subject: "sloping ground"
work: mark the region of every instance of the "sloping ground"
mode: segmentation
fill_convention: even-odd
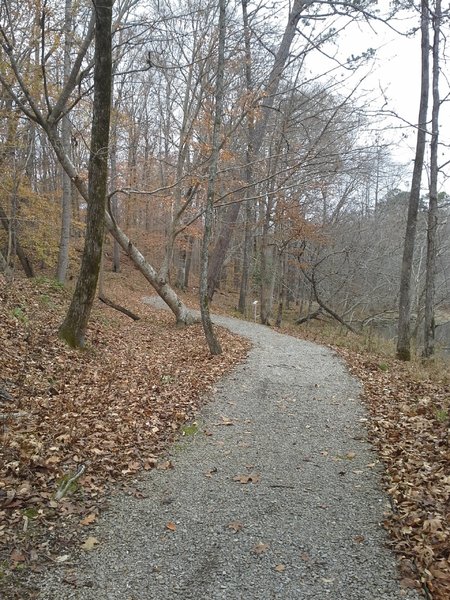
[[[364,398],[371,416],[368,426],[369,432],[386,467],[385,483],[392,500],[392,511],[387,517],[385,523],[391,534],[392,544],[396,551],[404,557],[403,570],[406,579],[418,579],[433,600],[447,600],[450,596],[450,441],[449,423],[450,386],[444,383],[417,380],[409,367],[397,361],[389,361],[389,367],[377,357],[365,356],[340,349],[341,353],[351,367],[352,372],[360,378],[364,385]]]
[[[400,558],[404,586],[409,587],[420,585],[428,599],[448,600],[450,593],[450,376],[449,365],[442,362],[428,370],[417,364],[406,364],[387,355],[379,355],[331,345],[344,358],[352,373],[360,379],[364,387],[362,398],[370,414],[367,426],[371,440],[377,447],[386,469],[384,483],[391,499],[391,511],[386,515],[385,526],[389,530],[391,543]],[[320,334],[320,329],[289,326],[286,330],[293,335],[329,344],[329,340]]]
[[[366,414],[358,398],[360,386],[332,350],[278,333],[267,327],[230,318],[214,317],[215,321],[237,333],[249,337],[254,344],[246,360],[220,382],[212,400],[197,418],[197,428],[192,424],[190,437],[170,448],[171,469],[151,472],[139,478],[139,498],[120,493],[112,499],[109,508],[90,530],[90,542],[72,556],[70,562],[46,572],[39,580],[40,600],[121,600],[125,599],[192,600],[257,600],[279,598],[285,600],[419,600],[416,591],[401,589],[393,555],[385,546],[386,535],[380,523],[387,500],[379,485],[379,463],[362,424]]]
[[[69,295],[48,279],[35,282],[16,281],[12,286],[0,278],[0,384],[15,400],[0,409],[1,414],[21,411],[29,414],[1,422],[0,475],[0,593],[6,598],[31,598],[33,593],[20,586],[31,570],[38,571],[68,559],[70,548],[88,538],[89,523],[95,522],[112,483],[120,480],[131,496],[140,497],[132,476],[141,469],[153,469],[164,446],[198,408],[200,394],[246,352],[246,344],[221,330],[226,356],[210,359],[199,326],[184,331],[176,330],[170,317],[141,304],[141,298],[149,289],[128,275],[116,275],[107,292],[144,318],[136,324],[108,308],[97,305],[89,336],[90,348],[81,354],[66,348],[55,335]],[[430,599],[445,600],[450,597],[449,578],[449,442],[448,438],[450,390],[444,371],[441,382],[420,377],[409,367],[385,357],[337,349],[364,384],[364,398],[372,416],[367,427],[387,467],[386,486],[391,492],[393,510],[385,521],[395,547],[401,557],[405,586],[413,586],[418,581]],[[56,504],[53,496],[67,474],[73,475],[82,463],[88,468],[62,501]],[[158,466],[163,469],[172,466],[163,461]],[[295,328],[295,334],[303,337],[305,332]]]
[[[143,317],[135,322],[100,304],[96,305],[88,336],[89,348],[82,352],[69,349],[57,338],[57,331],[69,299],[68,293],[50,280],[8,282],[0,275],[0,387],[14,399],[0,405],[1,422],[0,473],[0,597],[25,599],[34,595],[25,585],[28,572],[44,570],[46,565],[67,560],[70,549],[86,538],[86,527],[95,521],[113,483],[120,482],[133,494],[138,494],[132,482],[133,475],[143,469],[170,467],[160,460],[161,452],[199,408],[200,399],[229,368],[246,355],[249,344],[224,330],[219,331],[226,354],[210,358],[200,324],[183,330],[176,328],[172,316],[143,305],[140,301],[145,284],[140,289],[124,276],[116,276],[109,290],[117,300]],[[83,465],[84,475],[73,483],[62,501],[55,501],[55,494]]]

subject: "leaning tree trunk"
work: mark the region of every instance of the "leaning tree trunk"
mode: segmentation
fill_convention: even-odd
[[[260,150],[266,134],[269,117],[271,113],[277,92],[287,61],[292,43],[294,39],[302,12],[311,4],[313,0],[294,0],[280,45],[275,56],[273,65],[271,70],[263,93],[262,116],[252,132],[252,155],[256,156]],[[223,265],[233,232],[240,210],[240,203],[231,207],[224,225],[221,230],[211,255],[211,266],[208,276],[208,289],[209,297],[211,300],[220,278],[220,272]],[[249,34],[247,8],[248,0],[242,0],[242,5],[244,24],[244,33],[247,38]],[[251,59],[246,42],[246,61],[247,69],[251,69]],[[247,73],[247,88],[250,81]]]
[[[105,208],[107,189],[109,131],[111,108],[112,70],[112,36],[111,32],[113,0],[94,0],[96,15],[94,70],[94,93],[88,183],[87,223],[84,248],[81,267],[74,294],[65,319],[59,329],[59,335],[72,347],[83,347],[85,343],[85,336],[90,314],[95,297],[102,253],[105,219]]]
[[[435,349],[435,287],[438,217],[438,192],[437,188],[438,178],[438,152],[439,118],[440,101],[439,92],[439,53],[441,29],[441,0],[436,0],[433,18],[433,27],[434,35],[432,53],[432,94],[433,98],[430,155],[430,175],[427,242],[424,326],[424,345],[423,356],[427,358],[433,356]]]
[[[428,0],[421,0],[421,31],[422,35],[421,48],[421,86],[419,115],[415,159],[411,187],[401,272],[400,289],[397,357],[408,362],[411,358],[411,327],[410,323],[412,294],[411,283],[417,221],[426,138],[427,116],[429,88],[429,11]]]

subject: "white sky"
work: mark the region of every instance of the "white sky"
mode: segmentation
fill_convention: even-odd
[[[382,135],[383,138],[395,142],[392,152],[394,160],[412,166],[415,148],[415,127],[407,127],[407,123],[416,124],[418,119],[420,84],[420,31],[413,37],[404,37],[394,31],[386,24],[379,22],[365,23],[350,23],[341,35],[336,47],[326,46],[327,51],[332,52],[343,62],[352,55],[358,56],[369,48],[374,48],[376,52],[375,59],[356,73],[353,80],[349,81],[348,86],[354,85],[357,77],[361,77],[363,73],[369,73],[360,89],[365,91],[364,97],[372,99],[366,102],[371,111],[382,109],[396,113],[399,118],[392,117],[385,119],[391,130]],[[440,141],[446,143],[450,142],[450,107],[443,105],[441,109],[441,121]],[[309,68],[317,73],[327,70],[332,64],[330,60],[314,52],[309,61]],[[419,15],[415,14],[408,19],[391,21],[392,26],[401,31],[407,31],[419,25]],[[440,164],[450,159],[450,151],[443,146],[440,152]],[[441,98],[448,92],[445,79],[441,77],[442,92]],[[430,93],[429,116],[431,116],[431,95]],[[382,118],[378,117],[376,122],[382,125]],[[385,0],[381,2],[386,5]]]

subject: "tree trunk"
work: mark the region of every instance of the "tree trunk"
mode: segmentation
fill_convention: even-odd
[[[117,225],[111,215],[107,211],[106,216],[106,226],[113,237],[114,237],[136,266],[153,287],[158,294],[170,308],[174,314],[178,325],[188,325],[197,321],[164,278],[160,277],[155,269],[147,262],[142,254],[121,229]]]
[[[245,218],[244,243],[242,266],[242,273],[240,285],[240,291],[239,296],[238,309],[241,314],[245,314],[246,310],[250,275],[250,265],[252,249],[251,221],[252,217],[252,212],[250,203],[247,199],[246,205]]]
[[[63,283],[65,282],[69,261],[70,236],[71,226],[72,190],[71,182],[70,178],[64,170],[62,170],[62,208],[61,223],[60,242],[56,277],[59,282]],[[65,19],[64,28],[65,32],[64,49],[64,84],[66,84],[70,75],[71,65],[72,8],[72,0],[65,0]],[[61,122],[61,141],[65,152],[70,158],[71,152],[71,127],[68,115],[63,115]]]
[[[111,107],[112,69],[111,41],[112,8],[114,0],[93,0],[96,14],[94,72],[94,94],[88,184],[87,226],[81,267],[74,294],[67,315],[59,330],[60,337],[73,347],[83,347],[85,343],[85,336],[90,314],[95,297],[102,253],[105,219],[105,207],[107,188],[109,131]]]
[[[211,302],[215,291],[217,289],[226,255],[231,241],[240,210],[240,203],[235,203],[228,207],[225,214],[224,222],[219,233],[216,243],[209,259],[208,278],[208,297]]]
[[[285,280],[287,276],[287,262],[286,255],[284,251],[280,251],[279,256],[279,270],[278,299],[278,303],[276,320],[275,327],[281,327],[283,316],[283,311],[286,305],[287,291],[287,287],[285,284]]]
[[[267,84],[264,91],[264,98],[262,116],[256,127],[252,127],[252,155],[257,155],[262,145],[266,133],[269,117],[287,60],[301,14],[305,8],[312,4],[312,0],[295,0],[291,10],[281,43],[275,56],[274,63],[268,78]],[[240,209],[240,202],[229,208],[225,222],[211,255],[211,265],[208,276],[208,293],[210,301],[213,296],[231,238],[232,230],[237,220]],[[249,53],[248,39],[249,31],[247,9],[248,0],[242,0],[243,17],[246,48],[246,68],[251,69],[251,57]],[[247,72],[247,87],[252,84]]]
[[[213,329],[209,309],[208,284],[208,256],[212,225],[216,182],[218,169],[220,134],[223,110],[224,84],[225,42],[225,20],[226,16],[225,7],[226,0],[219,0],[219,40],[216,79],[215,106],[214,122],[213,126],[211,159],[209,171],[206,205],[204,220],[204,232],[201,251],[200,286],[200,308],[203,327],[211,355],[221,354],[222,349]]]
[[[426,359],[434,355],[435,347],[435,288],[438,220],[438,154],[439,120],[440,99],[439,94],[439,58],[441,27],[441,0],[436,0],[433,18],[433,27],[434,35],[432,53],[432,95],[433,99],[431,131],[430,166],[429,206],[428,211],[427,244],[425,298],[424,321],[424,346],[423,355]]]
[[[117,127],[116,118],[115,116],[111,130],[110,159],[110,188],[114,188],[116,184],[117,174]],[[116,273],[120,272],[120,247],[117,241],[113,237],[113,261],[112,270]],[[118,217],[119,210],[118,195],[117,193],[112,196],[111,205],[111,211],[117,223],[119,216]],[[112,193],[113,189],[110,190]]]
[[[252,210],[251,201],[247,199],[252,196],[252,188],[248,187],[246,191],[245,219],[244,232],[244,241],[242,265],[242,272],[239,297],[238,309],[241,314],[245,315],[246,311],[250,272],[250,263],[252,248],[251,244],[252,240],[251,232]],[[244,30],[245,60],[245,68],[246,90],[249,95],[253,92],[252,61],[251,44],[251,32],[248,17],[248,0],[241,0]],[[254,116],[252,110],[247,117],[247,126],[245,182],[249,187],[253,179],[253,169],[252,165],[254,154],[254,135],[255,129]]]
[[[421,0],[421,87],[416,149],[409,203],[400,282],[399,317],[397,351],[397,357],[408,362],[411,358],[411,327],[410,323],[411,313],[411,282],[419,201],[426,140],[427,117],[429,86],[429,11],[428,0]]]
[[[188,247],[186,251],[186,258],[184,270],[184,274],[183,289],[188,289],[189,285],[189,280],[190,272],[192,261],[192,257],[194,242],[193,236],[189,236],[188,241]]]
[[[34,278],[34,272],[33,265],[24,251],[20,243],[16,233],[12,231],[10,222],[5,212],[0,205],[0,220],[6,232],[13,237],[13,245],[17,256],[25,273],[28,278]]]

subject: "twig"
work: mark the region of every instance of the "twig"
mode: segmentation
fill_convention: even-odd
[[[98,295],[99,300],[108,306],[124,314],[130,318],[135,321],[140,320],[140,317],[131,311],[126,308],[119,305],[108,298],[103,294]]]
[[[82,476],[85,471],[85,465],[81,465],[73,476],[62,483],[55,495],[55,500],[59,501],[63,498],[73,483]]]

